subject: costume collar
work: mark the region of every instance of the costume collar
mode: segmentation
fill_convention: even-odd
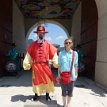
[[[42,40],[38,38],[37,42],[39,43],[43,43],[44,41],[44,37]]]

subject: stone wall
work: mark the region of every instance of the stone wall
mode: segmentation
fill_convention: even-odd
[[[107,87],[107,76],[106,78],[107,74],[107,0],[95,0],[97,5],[98,13],[98,31],[97,46],[97,52],[96,65],[95,76],[95,80],[99,83]]]

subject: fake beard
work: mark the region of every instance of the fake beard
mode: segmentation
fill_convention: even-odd
[[[44,39],[44,35],[43,38],[41,38],[37,37],[38,43],[43,43]]]

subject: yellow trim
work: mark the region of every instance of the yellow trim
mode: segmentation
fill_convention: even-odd
[[[48,84],[45,84],[35,85],[32,83],[33,88],[33,92],[36,93],[38,94],[36,95],[40,95],[47,92],[47,93],[54,92],[54,83],[49,79],[47,75],[46,76],[46,77]],[[32,78],[36,78],[34,76],[34,72],[32,75]]]
[[[23,66],[24,70],[30,70],[32,64],[32,60],[29,54],[27,53],[25,57],[23,62]]]
[[[58,68],[58,58],[57,53],[55,53],[53,59],[52,58],[52,63],[55,68]]]

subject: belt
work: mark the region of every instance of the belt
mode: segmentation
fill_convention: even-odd
[[[33,64],[48,64],[48,62],[33,62]]]

